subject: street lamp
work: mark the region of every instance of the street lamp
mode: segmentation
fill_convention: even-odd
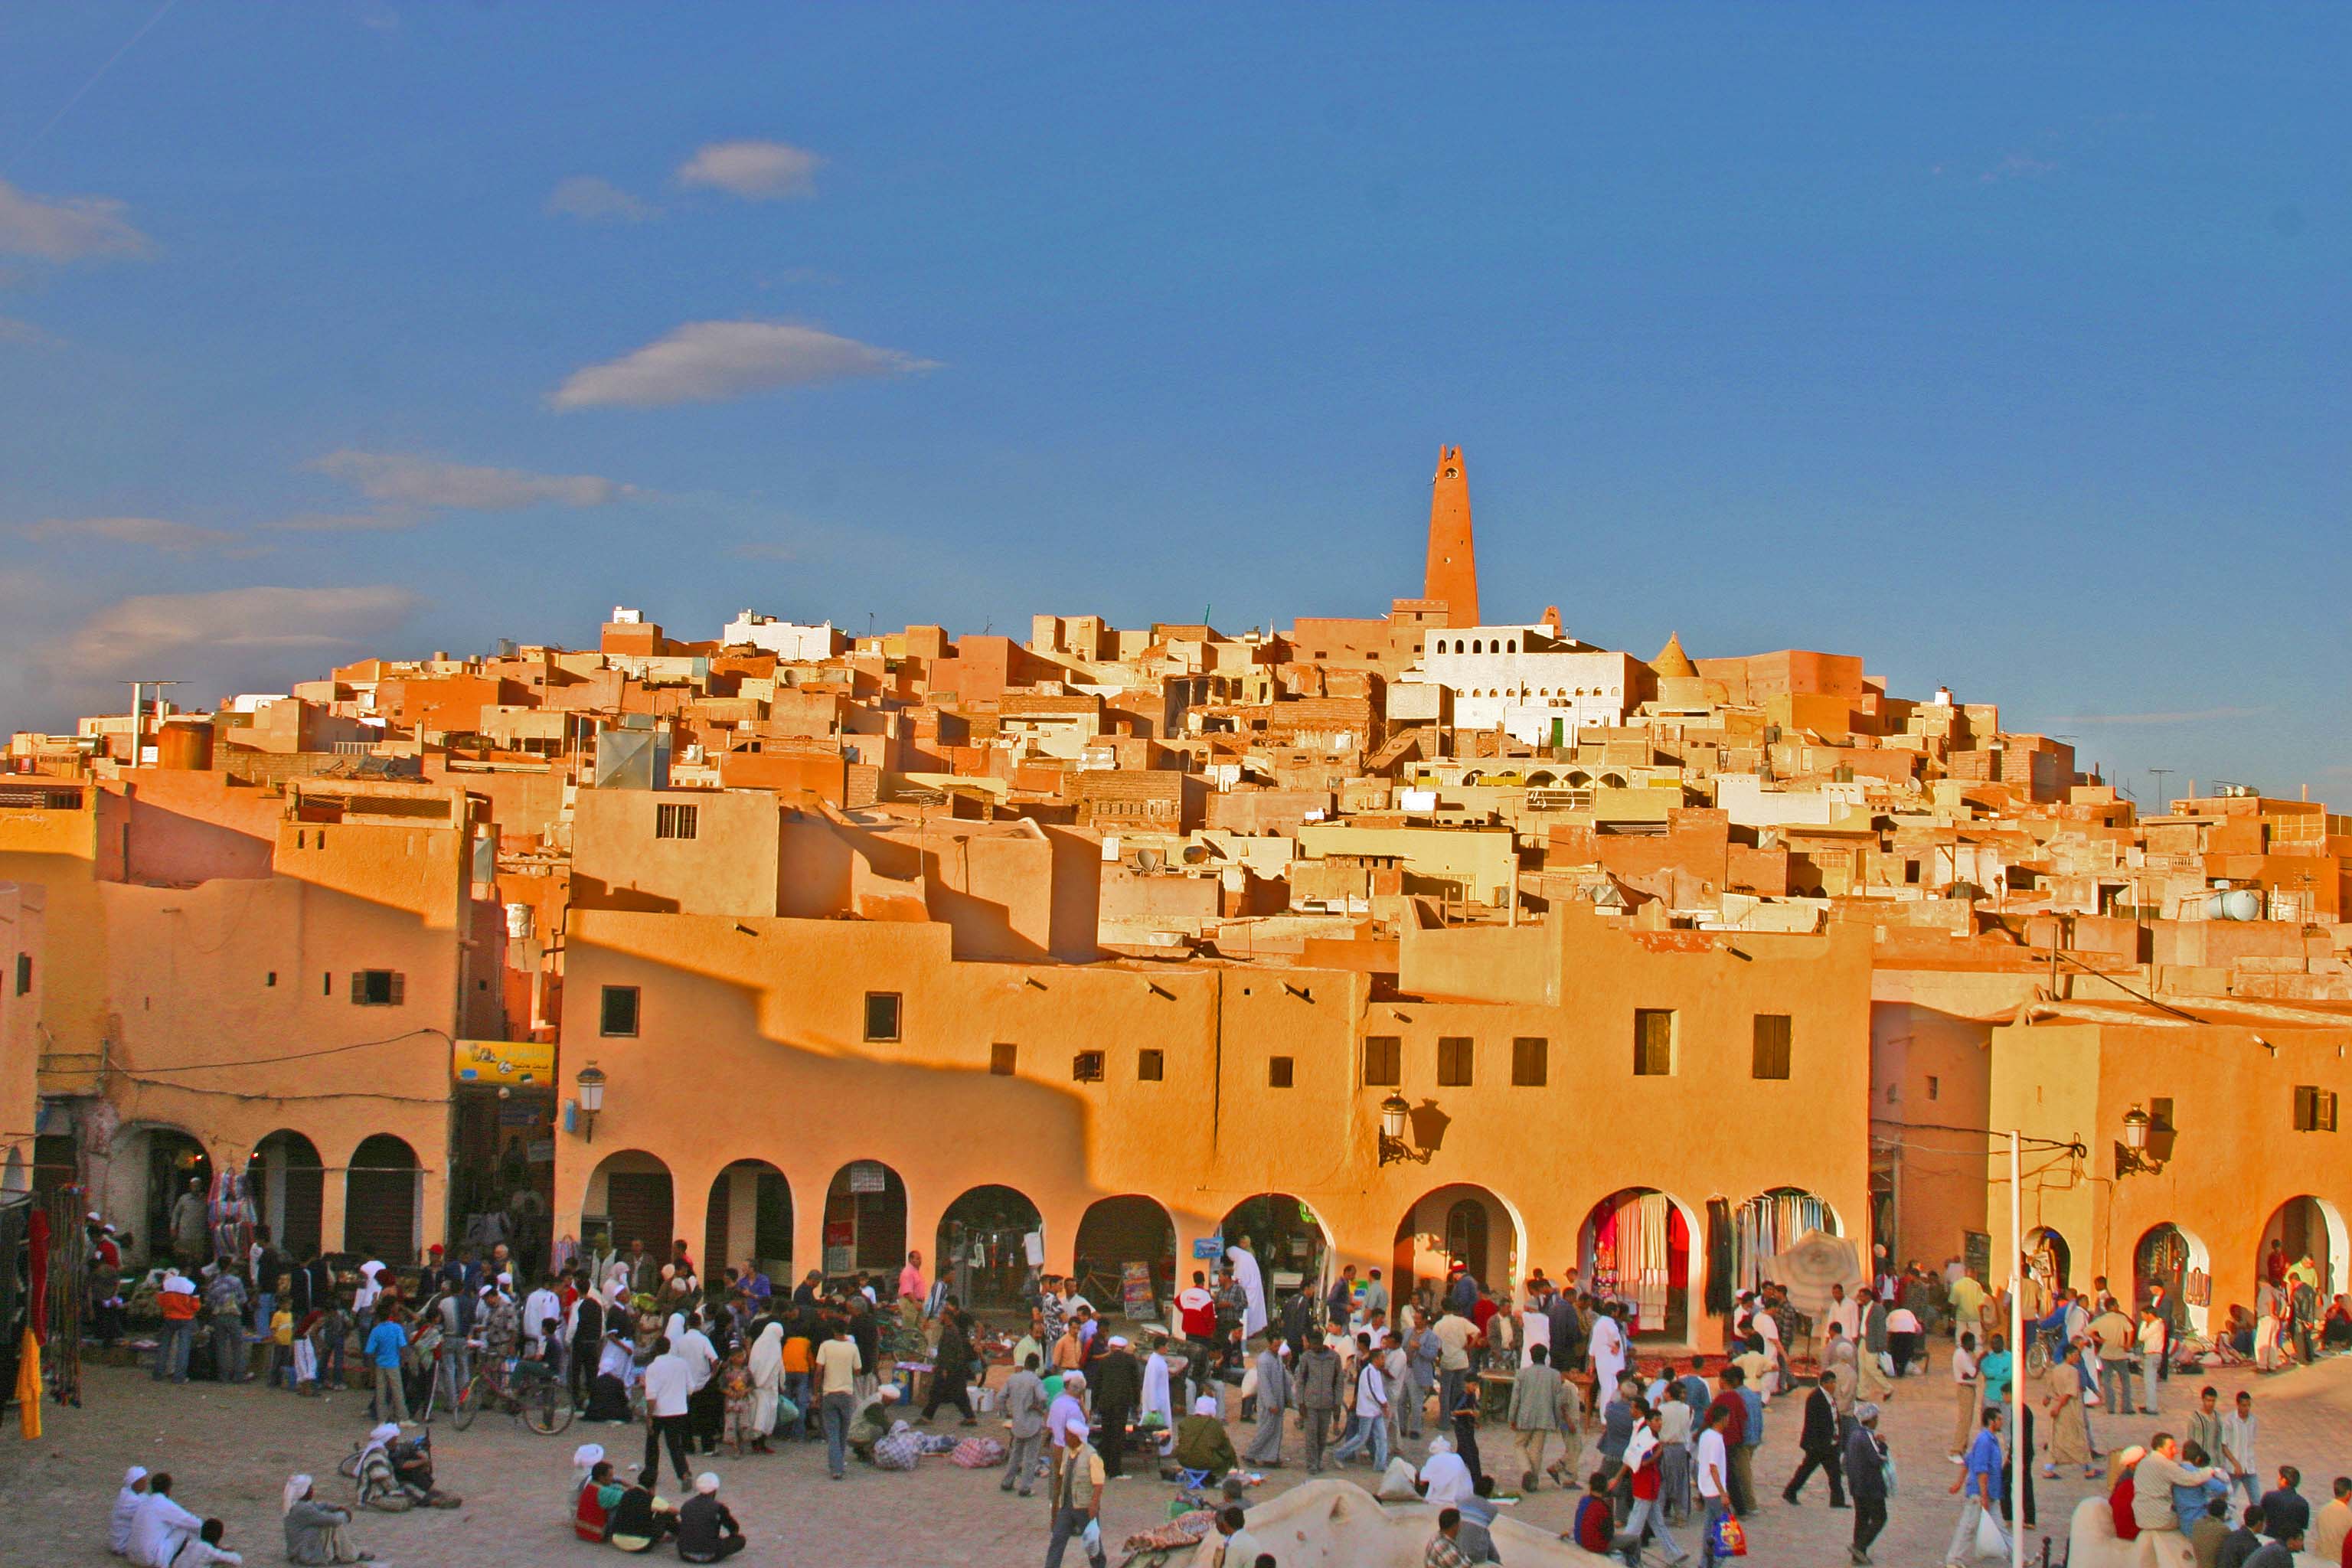
[[[594,1118],[602,1110],[607,1076],[592,1062],[582,1068],[576,1076],[578,1094],[577,1103],[581,1120],[583,1141],[592,1142]]]
[[[1405,1142],[1404,1136],[1411,1107],[1400,1095],[1393,1091],[1379,1104],[1379,1163],[1382,1166],[1402,1161],[1427,1163],[1429,1152],[1416,1152]]]
[[[2137,1103],[2122,1118],[2123,1140],[2115,1146],[2115,1167],[2118,1176],[2133,1173],[2158,1173],[2167,1163],[2164,1158],[2148,1152],[2151,1133],[2159,1124]]]

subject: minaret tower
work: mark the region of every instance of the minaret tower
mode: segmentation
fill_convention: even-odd
[[[1425,572],[1423,599],[1443,602],[1448,606],[1447,624],[1457,627],[1480,625],[1472,517],[1461,448],[1442,447],[1439,465],[1433,478]]]

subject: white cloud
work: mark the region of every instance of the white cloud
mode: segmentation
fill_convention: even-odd
[[[517,469],[462,465],[418,455],[341,449],[315,460],[310,467],[352,484],[372,500],[404,505],[478,510],[512,510],[549,504],[590,507],[612,503],[635,494],[633,488],[602,477],[542,475]]]
[[[568,216],[590,221],[643,222],[659,216],[659,210],[629,192],[600,177],[581,174],[560,181],[544,205],[550,215]]]
[[[247,555],[259,552],[252,546],[242,546],[242,537],[236,532],[158,518],[132,516],[110,516],[76,519],[50,518],[26,526],[21,531],[26,538],[37,540],[85,540],[156,549],[177,553],[215,552],[235,555]]]
[[[823,160],[807,150],[772,141],[740,140],[705,144],[677,171],[677,179],[683,184],[720,189],[747,200],[772,200],[814,195],[814,174]]]
[[[618,359],[576,370],[551,396],[557,409],[605,405],[647,407],[723,400],[774,386],[801,385],[928,371],[938,363],[803,326],[758,321],[688,322],[663,338]]]
[[[46,199],[27,194],[0,178],[0,250],[59,262],[115,256],[141,257],[152,253],[152,242],[124,217],[128,205],[114,198],[89,196]]]
[[[404,530],[416,525],[418,514],[392,505],[364,511],[352,512],[303,512],[279,519],[267,525],[272,531],[330,532],[383,531]]]
[[[390,630],[409,617],[420,601],[407,589],[381,585],[332,588],[258,586],[213,592],[137,595],[92,612],[58,647],[53,661],[86,679],[124,672],[240,684],[239,676],[299,670],[320,650],[357,646],[366,637]]]

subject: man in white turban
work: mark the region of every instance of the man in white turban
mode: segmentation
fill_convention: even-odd
[[[109,1550],[114,1556],[124,1556],[128,1551],[133,1522],[147,1494],[149,1472],[144,1467],[134,1465],[129,1468],[111,1510],[109,1530]]]
[[[1426,1501],[1440,1507],[1457,1506],[1475,1495],[1474,1484],[1467,1465],[1456,1452],[1451,1439],[1441,1436],[1431,1439],[1428,1455],[1418,1475],[1417,1485]]]
[[[312,1478],[303,1473],[290,1477],[284,1487],[282,1513],[289,1563],[314,1567],[367,1561],[370,1554],[358,1549],[345,1532],[352,1518],[352,1511],[316,1500]]]

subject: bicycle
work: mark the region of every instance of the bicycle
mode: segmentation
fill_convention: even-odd
[[[448,1406],[453,1426],[465,1431],[485,1406],[494,1403],[503,1405],[517,1422],[541,1435],[559,1434],[570,1426],[575,1415],[569,1391],[553,1373],[536,1363],[520,1359],[482,1357]],[[535,1369],[531,1375],[518,1378],[517,1373],[525,1366]]]

